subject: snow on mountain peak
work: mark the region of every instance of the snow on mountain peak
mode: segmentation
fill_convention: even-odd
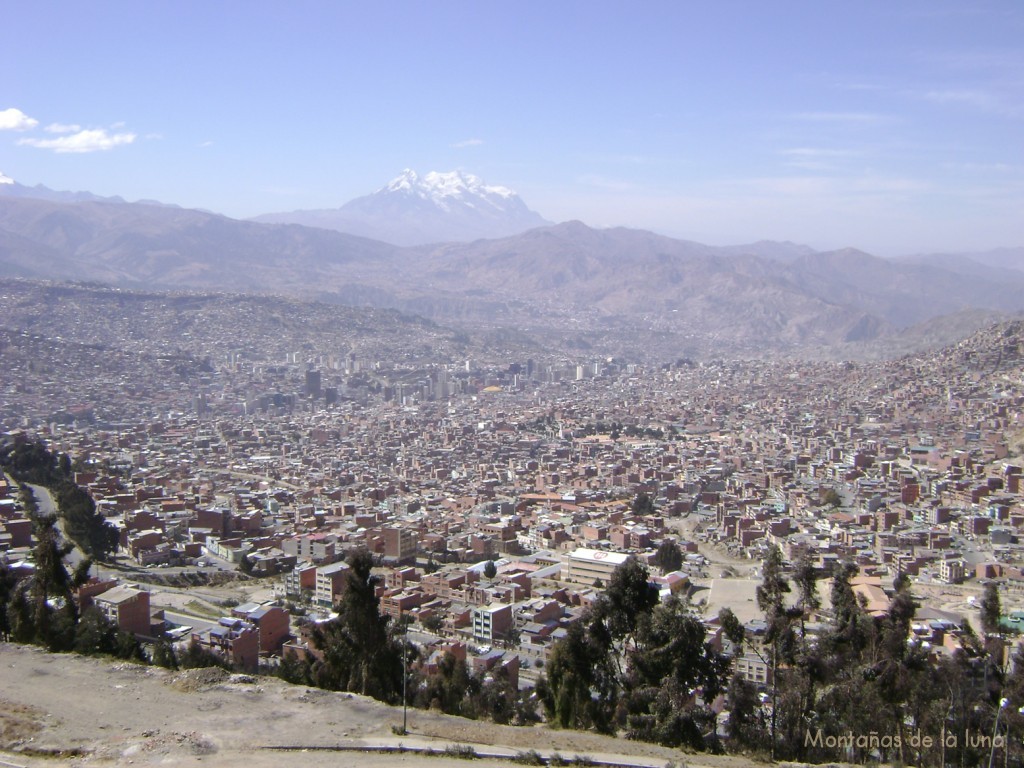
[[[0,172],[0,184],[12,185],[15,183],[14,179],[7,176],[2,172]]]
[[[412,191],[421,184],[418,176],[413,170],[406,168],[402,173],[378,192],[389,192]]]
[[[480,197],[510,199],[516,197],[515,192],[505,187],[487,185],[477,176],[461,171],[442,172],[432,171],[420,178],[412,169],[405,169],[402,173],[378,192],[407,192],[443,205],[446,198]]]

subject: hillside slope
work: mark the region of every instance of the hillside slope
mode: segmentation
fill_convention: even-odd
[[[390,728],[401,724],[402,710],[363,697],[292,686],[275,679],[238,677],[222,679],[208,669],[174,674],[162,669],[64,654],[49,654],[35,648],[0,643],[0,759],[18,765],[54,765],[53,758],[32,757],[29,751],[82,755],[74,765],[207,765],[269,768],[287,764],[307,766],[418,766],[444,768],[467,765],[464,760],[410,755],[369,754],[356,751],[325,751],[332,746],[402,745],[440,749],[453,743],[473,745],[479,752],[557,751],[566,758],[581,755],[658,768],[671,761],[712,768],[751,768],[755,764],[741,758],[687,755],[676,750],[588,733],[502,726],[416,710],[409,710],[409,735],[399,739]],[[298,760],[292,752],[266,749],[273,746],[307,747]],[[485,765],[515,765],[512,761],[494,760]]]

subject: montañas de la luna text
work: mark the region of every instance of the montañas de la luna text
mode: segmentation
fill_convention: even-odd
[[[897,734],[883,734],[875,731],[859,734],[848,730],[845,734],[833,735],[826,735],[819,729],[813,732],[809,730],[805,731],[804,745],[834,749],[899,749],[902,745],[915,749],[928,749],[934,746],[944,746],[948,748],[955,748],[959,745],[958,734],[944,731],[937,737],[922,733],[919,729],[904,736]],[[964,746],[972,748],[1000,749],[1006,746],[1006,736],[1001,734],[993,736],[967,730],[964,736]]]

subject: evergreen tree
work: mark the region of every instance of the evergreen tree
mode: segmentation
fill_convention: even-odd
[[[157,666],[173,670],[177,670],[179,666],[178,660],[172,643],[165,637],[160,637],[154,645],[152,653],[152,663]]]
[[[491,675],[489,679],[483,681],[478,695],[479,703],[477,707],[478,712],[498,724],[510,724],[517,716],[517,705],[519,697],[518,691],[512,687],[507,670],[503,667],[498,667]]]
[[[837,656],[840,664],[846,664],[858,658],[865,647],[870,633],[864,613],[851,586],[851,580],[858,571],[854,564],[847,562],[836,566],[833,573],[831,593],[832,623],[826,639],[830,652]]]
[[[614,570],[604,594],[595,607],[594,618],[605,621],[609,633],[614,640],[623,641],[633,636],[636,631],[640,617],[650,612],[658,602],[658,591],[651,583],[649,571],[636,557],[631,555],[626,561]]]
[[[654,557],[654,564],[660,568],[663,574],[679,570],[682,566],[684,559],[682,551],[678,544],[674,539],[666,538],[661,543]]]
[[[625,681],[628,694],[626,701],[628,734],[632,738],[653,740],[668,746],[688,745],[700,749],[706,748],[702,734],[707,712],[691,702],[695,693],[699,693],[705,702],[713,701],[724,686],[727,678],[728,660],[706,641],[706,630],[702,621],[687,610],[680,600],[674,597],[640,618],[635,647],[629,653],[629,666]]]
[[[63,559],[72,549],[71,545],[62,542],[52,517],[36,517],[35,524],[36,545],[33,550],[35,569],[30,584],[32,607],[31,623],[34,629],[34,640],[55,651],[68,651],[74,644],[75,626],[78,620],[77,605],[73,597],[73,589],[79,586],[67,571]]]
[[[783,573],[783,563],[782,552],[777,546],[773,546],[768,551],[762,565],[762,582],[755,591],[759,609],[763,612],[767,626],[765,644],[768,650],[772,681],[771,698],[770,742],[771,757],[775,760],[779,702],[779,667],[780,655],[790,656],[793,648],[791,618],[786,609],[785,595],[790,592],[790,586]]]
[[[421,706],[439,710],[447,714],[467,716],[475,716],[477,711],[476,704],[473,700],[481,690],[481,681],[472,675],[465,660],[457,657],[450,652],[446,652],[438,662],[436,672],[426,677],[418,693],[417,700]]]
[[[982,630],[986,635],[996,634],[999,630],[999,625],[1002,613],[1001,604],[997,585],[990,581],[985,585],[983,595],[979,605]]]
[[[497,572],[497,568],[495,564],[493,559],[489,559],[485,565],[483,571],[483,575],[488,579],[492,579],[496,576]]]
[[[12,621],[9,611],[9,605],[14,595],[19,579],[11,569],[5,563],[0,563],[0,641],[5,641],[10,639],[12,628]]]
[[[338,617],[314,631],[315,642],[324,653],[324,663],[317,672],[319,680],[326,687],[352,691],[387,701],[393,701],[402,688],[403,661],[401,647],[389,630],[389,617],[380,613],[376,587],[379,579],[372,574],[372,556],[368,550],[362,548],[352,553],[348,559],[349,567],[342,596],[337,607]]]
[[[731,679],[728,692],[729,708],[729,717],[727,727],[728,738],[738,747],[749,750],[760,750],[766,747],[768,739],[768,729],[761,703],[754,685],[745,679],[740,673],[735,673]]]
[[[724,636],[736,647],[738,652],[742,653],[742,647],[744,643],[746,634],[744,628],[732,610],[727,606],[720,609],[718,616],[719,623],[722,628]]]
[[[37,631],[33,618],[32,601],[30,593],[31,579],[23,579],[15,585],[13,592],[7,605],[6,614],[10,627],[9,640],[18,643],[30,643],[37,642]]]
[[[585,619],[580,619],[569,626],[566,637],[554,645],[546,668],[546,675],[538,685],[538,693],[544,705],[549,722],[558,727],[581,729],[593,727],[600,731],[611,731],[615,703],[618,697],[617,678],[611,663],[608,639],[600,636],[600,632],[588,632]],[[592,629],[599,626],[592,624]]]
[[[655,608],[649,616],[641,620],[635,647],[629,654],[631,683],[635,686],[661,686],[671,679],[683,690],[689,692],[700,689],[707,700],[713,700],[725,685],[727,662],[706,640],[706,630],[702,621],[687,610],[681,601],[674,596]]]
[[[809,554],[805,552],[800,555],[795,565],[794,579],[799,595],[798,604],[804,615],[814,612],[820,607],[821,602],[817,592],[817,570]]]
[[[642,516],[654,514],[656,510],[654,503],[650,496],[645,492],[639,492],[632,503],[632,511],[634,515]]]
[[[218,667],[227,670],[230,666],[227,661],[215,653],[205,648],[193,639],[178,657],[177,661],[180,669],[205,668]]]
[[[113,655],[117,649],[117,629],[103,614],[97,607],[91,607],[83,612],[79,620],[75,640],[74,650],[79,654],[88,655]]]
[[[69,480],[60,483],[55,490],[60,515],[63,520],[66,533],[89,557],[102,561],[107,559],[117,548],[119,541],[119,533],[116,527],[110,524],[97,509],[94,501],[87,491]]]

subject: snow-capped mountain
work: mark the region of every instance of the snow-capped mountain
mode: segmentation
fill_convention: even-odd
[[[408,169],[372,194],[357,198],[337,209],[297,211],[262,215],[256,221],[276,223],[292,223],[330,229],[371,238],[398,245],[417,245],[435,242],[462,241],[510,236],[550,223],[528,208],[515,192],[505,187],[487,185],[479,177],[460,171],[427,173],[423,177]]]
[[[408,169],[374,194],[401,193],[412,194],[431,201],[440,207],[445,208],[454,201],[473,206],[471,198],[476,197],[484,199],[496,207],[501,208],[503,203],[517,197],[513,191],[505,187],[486,185],[479,177],[460,171],[454,171],[446,173],[430,172],[421,179],[413,170]]]

